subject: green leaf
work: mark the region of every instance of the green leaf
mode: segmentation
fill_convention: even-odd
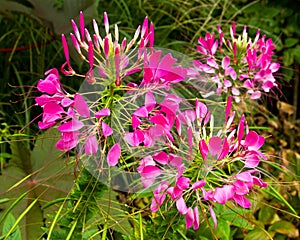
[[[117,193],[113,191],[107,191],[103,196],[101,200],[97,202],[100,209],[101,214],[98,215],[99,219],[98,223],[103,223],[104,225],[105,221],[108,225],[108,226],[121,233],[125,235],[128,235],[132,233],[133,229],[128,220],[128,213],[121,208],[123,208],[121,204],[117,201]]]
[[[258,220],[264,223],[264,224],[268,224],[268,223],[272,222],[273,219],[276,212],[274,209],[268,206],[264,205],[259,212],[258,216]]]
[[[299,39],[295,38],[287,38],[285,41],[284,46],[285,44],[285,48],[289,48],[292,47],[299,42]]]
[[[293,52],[295,60],[300,64],[300,45],[298,45],[294,48],[294,52]]]
[[[221,219],[218,222],[217,228],[216,231],[217,231],[216,235],[217,235],[219,239],[224,239],[229,240],[230,238],[230,224],[228,222]]]
[[[1,8],[0,9],[0,13],[4,14],[9,11],[18,12],[25,14],[32,17],[32,18],[36,20],[40,23],[42,22],[37,18],[37,17],[33,15],[33,12],[31,8],[17,2],[6,0],[0,0],[0,4]]]
[[[45,24],[49,27],[53,29],[56,34],[60,34],[69,32],[72,28],[71,23],[71,19],[78,20],[79,12],[83,11],[86,23],[90,21],[97,16],[97,7],[100,0],[64,0],[62,8],[58,9],[53,2],[53,0],[28,0],[34,7],[34,14],[45,21]]]
[[[287,235],[292,235],[293,237],[296,233],[296,236],[298,231],[297,229],[292,223],[284,220],[280,220],[282,221],[278,221],[271,225],[268,230],[271,232],[274,232]]]
[[[221,218],[228,221],[233,225],[238,227],[251,230],[254,228],[252,224],[247,220],[247,218],[250,212],[249,210],[237,208],[238,209],[227,209],[220,213],[220,218]]]
[[[4,236],[9,233],[10,230],[14,225],[16,221],[14,217],[10,212],[7,216],[3,225],[2,234]],[[21,233],[19,227],[17,226],[13,232],[8,236],[6,236],[6,239],[9,240],[21,240]]]
[[[32,168],[30,156],[30,151],[27,146],[27,141],[25,140],[23,140],[19,137],[12,137],[11,141],[11,145],[12,157],[10,160],[10,164],[14,165],[20,172],[22,174],[28,175],[29,174],[32,172]]]
[[[246,235],[245,240],[267,240],[271,239],[269,235],[268,235],[265,230],[264,232],[262,229],[256,228],[255,229],[251,231]]]
[[[283,60],[284,66],[289,66],[293,64],[294,62],[294,60],[293,49],[288,49],[284,51],[283,56]]]

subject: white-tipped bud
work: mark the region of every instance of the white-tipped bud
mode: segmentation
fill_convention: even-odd
[[[88,30],[85,28],[85,36],[88,42],[92,41],[91,37]]]
[[[115,41],[117,41],[118,43],[119,39],[119,32],[117,24],[115,24]]]
[[[108,17],[106,12],[104,12],[104,23],[106,34],[110,33],[109,32],[109,22]]]

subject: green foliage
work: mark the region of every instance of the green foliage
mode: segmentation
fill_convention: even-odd
[[[10,213],[9,213],[6,218],[4,224],[3,223],[2,236],[1,235],[0,239],[15,240],[21,240],[21,232],[18,226],[14,231],[9,234],[10,229],[14,226],[15,222],[16,221],[14,216]]]
[[[172,208],[165,212],[163,216],[161,215],[154,214],[146,223],[145,227],[146,231],[145,235],[145,239],[153,240],[160,239],[171,239],[178,240],[185,239],[184,237],[186,233],[184,217],[183,216],[177,217],[180,215],[174,206]]]
[[[67,167],[61,153],[54,147],[57,140],[57,133],[53,130],[45,133],[39,136],[32,151],[27,147],[26,140],[19,136],[12,136],[10,141],[12,157],[8,164],[3,170],[0,180],[1,181],[0,190],[1,196],[5,197],[10,200],[2,205],[3,209],[0,213],[0,219],[11,211],[16,216],[21,216],[27,209],[26,217],[18,219],[22,224],[21,232],[24,239],[38,239],[43,233],[41,229],[43,222],[47,217],[47,212],[42,209],[43,205],[57,198],[66,196],[73,184],[73,166]],[[56,208],[54,207],[47,210],[52,211]],[[14,199],[18,200],[13,204]],[[31,209],[27,208],[32,204]]]

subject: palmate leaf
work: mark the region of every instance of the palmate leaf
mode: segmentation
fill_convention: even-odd
[[[19,12],[25,14],[39,22],[40,24],[42,23],[51,29],[52,29],[55,34],[60,34],[69,32],[72,29],[70,19],[78,20],[79,12],[83,11],[87,22],[96,17],[97,15],[97,7],[100,0],[64,0],[62,6],[58,9],[53,0],[28,0],[28,2],[32,4],[33,8],[24,5],[13,1],[5,0],[0,0],[0,5],[1,7],[0,12],[10,11],[14,11]]]
[[[63,5],[61,9],[57,9],[55,5],[53,0],[28,0],[34,7],[34,12],[39,18],[44,19],[49,26],[53,27],[54,33],[59,34],[68,32],[72,29],[70,19],[75,19],[79,16],[79,12],[82,11],[84,12],[85,20],[88,21],[97,16],[97,7],[100,0],[64,0]]]
[[[0,212],[0,220],[2,215],[5,214],[5,210],[12,204],[14,200],[24,193],[28,192],[25,198],[18,203],[12,210],[14,216],[19,216],[36,198],[38,200],[26,215],[20,224],[23,239],[40,239],[43,233],[41,229],[43,222],[47,217],[47,213],[42,211],[42,207],[50,201],[60,197],[65,197],[70,190],[73,184],[73,166],[66,166],[66,160],[62,157],[62,153],[55,148],[55,143],[58,139],[57,130],[51,130],[38,137],[34,148],[32,152],[29,151],[24,140],[13,139],[11,142],[12,158],[9,163],[7,168],[4,169],[0,178],[0,193],[2,197],[9,198],[11,201],[1,205],[3,211]],[[55,206],[46,209],[51,212]]]

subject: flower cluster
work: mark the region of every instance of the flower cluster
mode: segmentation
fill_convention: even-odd
[[[89,63],[90,68],[84,76],[76,73],[71,66],[67,38],[62,34],[62,42],[66,61],[61,67],[62,74],[82,76],[90,86],[98,85],[105,89],[94,93],[100,95],[95,101],[87,101],[83,93],[70,94],[61,86],[58,70],[54,68],[46,72],[46,78],[39,81],[37,87],[42,94],[34,100],[43,110],[42,120],[37,124],[41,130],[56,126],[61,133],[61,138],[56,145],[59,150],[68,151],[79,146],[79,154],[93,155],[98,162],[97,153],[105,154],[109,166],[121,166],[127,161],[139,175],[144,188],[153,190],[153,197],[150,209],[154,213],[164,204],[171,207],[175,205],[179,213],[185,216],[187,228],[199,229],[200,220],[199,208],[208,208],[216,227],[217,219],[214,210],[215,203],[224,204],[231,201],[243,208],[250,208],[251,203],[247,195],[257,187],[262,188],[268,186],[261,178],[261,173],[258,169],[259,163],[267,158],[260,150],[264,142],[264,137],[249,129],[244,116],[235,124],[235,112],[231,111],[232,99],[240,102],[242,95],[241,88],[252,99],[260,98],[262,92],[269,92],[276,84],[273,74],[280,66],[272,61],[274,46],[271,39],[259,38],[259,31],[253,42],[248,38],[245,27],[242,37],[236,38],[235,23],[231,28],[232,42],[225,40],[223,33],[219,27],[220,42],[211,34],[199,39],[198,51],[206,57],[204,62],[194,60],[192,66],[182,67],[171,53],[164,54],[161,50],[154,49],[154,26],[146,18],[128,45],[125,37],[120,44],[118,27],[115,26],[114,41],[110,32],[107,14],[104,13],[105,38],[100,36],[97,23],[93,20],[94,32],[93,36],[85,29],[83,16],[80,12],[79,27],[72,21],[74,33],[70,35],[73,45],[80,56]],[[217,86],[216,93],[229,92],[223,125],[215,133],[214,124],[214,114],[205,103],[194,96],[183,96],[175,91],[176,84],[198,78],[205,73]],[[140,72],[140,79],[125,81],[125,77]],[[139,153],[128,158],[128,148]],[[119,104],[123,98],[124,104]]]
[[[256,168],[262,159],[267,159],[259,150],[264,142],[264,137],[260,136],[254,131],[249,131],[244,117],[241,117],[237,128],[231,127],[235,113],[230,114],[231,96],[227,105],[227,120],[223,130],[216,135],[206,135],[206,125],[209,121],[209,111],[202,102],[197,102],[195,110],[178,113],[175,117],[181,125],[186,125],[188,138],[189,149],[197,148],[198,152],[193,159],[183,158],[169,151],[173,150],[171,144],[168,145],[168,151],[161,151],[151,155],[145,156],[141,161],[137,170],[141,175],[141,179],[144,186],[146,188],[154,185],[155,181],[159,182],[153,192],[154,197],[150,207],[153,212],[157,211],[161,205],[167,202],[175,202],[178,212],[186,217],[186,228],[193,226],[197,230],[199,226],[199,215],[198,210],[199,202],[207,202],[216,227],[217,221],[213,208],[213,203],[225,204],[229,201],[233,201],[243,208],[250,208],[251,204],[248,198],[246,197],[255,186],[260,187],[266,187],[267,185],[260,177],[260,171]],[[193,197],[197,200],[193,203],[194,207],[187,207],[186,201]],[[187,170],[192,166],[193,172],[192,177],[187,177]],[[224,172],[230,166],[235,174],[229,175]]]
[[[247,26],[244,26],[242,36],[236,36],[236,25],[234,22],[230,29],[230,33],[231,39],[225,39],[224,34],[218,25],[219,39],[216,39],[214,34],[207,33],[205,38],[199,38],[198,41],[199,45],[197,47],[198,51],[204,58],[200,60],[195,60],[194,65],[196,69],[201,72],[205,72],[211,75],[211,79],[218,85],[218,94],[223,92],[233,96],[236,102],[240,102],[241,98],[259,99],[263,92],[268,93],[272,88],[278,86],[274,77],[274,73],[278,71],[280,66],[278,63],[274,62],[272,58],[274,54],[273,50],[276,49],[271,38],[267,40],[264,34],[260,39],[260,30],[257,31],[255,39],[248,38]]]
[[[43,111],[42,121],[38,122],[39,129],[46,129],[58,124],[58,129],[61,133],[61,139],[56,144],[57,148],[62,151],[68,151],[78,146],[80,139],[84,139],[83,145],[85,154],[89,155],[97,153],[98,149],[98,138],[105,138],[113,134],[113,130],[101,119],[110,115],[110,111],[108,108],[104,108],[92,114],[88,105],[82,95],[77,93],[73,95],[66,92],[61,86],[59,77],[58,70],[54,68],[46,72],[47,78],[39,80],[37,87],[40,92],[45,93],[35,99],[38,105],[42,107]],[[83,121],[83,117],[88,120]]]

